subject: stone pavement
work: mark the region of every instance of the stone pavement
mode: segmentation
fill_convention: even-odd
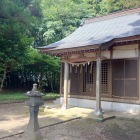
[[[71,108],[66,110],[62,110],[60,105],[59,104],[55,104],[52,102],[45,102],[45,107],[43,107],[40,109],[39,118],[40,127],[42,128],[48,126],[61,123],[67,121],[79,118],[81,117],[86,118],[96,118],[94,114],[94,110],[93,109],[89,109],[76,107],[71,107]],[[3,111],[1,115],[0,116],[0,138],[2,138],[19,133],[23,133],[27,126],[29,118],[28,117],[28,108],[23,105],[25,104],[19,104],[21,103],[17,104],[16,103],[15,110],[13,109],[11,113],[9,114]],[[123,118],[128,119],[135,120],[135,119],[140,121],[140,114],[136,113],[117,112],[113,111],[105,111],[104,116],[104,118],[112,117],[113,116],[123,119]],[[10,104],[6,106],[8,111],[14,104]],[[1,107],[0,109],[1,110]],[[0,112],[1,114],[1,111]]]

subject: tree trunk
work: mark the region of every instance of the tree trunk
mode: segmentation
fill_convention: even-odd
[[[51,88],[52,92],[54,92],[53,83],[53,73],[51,73]]]
[[[38,87],[38,89],[42,89],[42,84],[43,72],[41,72],[40,75]]]
[[[4,69],[3,76],[0,86],[0,93],[2,90],[4,81],[6,77],[7,67],[7,65],[5,65]]]

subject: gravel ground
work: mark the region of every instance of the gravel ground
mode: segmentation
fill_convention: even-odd
[[[45,128],[41,129],[41,132],[44,138],[44,140],[139,140],[140,138],[140,122],[136,121],[123,120],[113,119],[106,121],[102,123],[98,122],[96,122],[92,119],[78,119],[80,120],[69,121],[71,122],[63,123],[58,125],[52,126]],[[10,138],[5,138],[2,140],[22,140],[22,135],[17,135],[19,136],[8,137]]]
[[[75,120],[68,122],[48,127],[44,128],[40,130],[44,138],[44,140],[140,140],[140,121],[121,120],[117,119],[113,119],[100,123],[101,122],[96,122],[92,119],[78,119],[80,120]],[[10,125],[14,125],[11,122],[16,119],[18,120],[23,119],[28,117],[26,113],[22,113],[25,112],[24,103],[17,103],[13,104],[0,104],[0,126],[2,126],[2,128],[0,127],[2,129],[6,129],[6,125],[2,124],[8,121],[9,126]],[[23,140],[22,138],[22,134],[21,135],[17,135],[10,137],[1,139],[4,140]],[[15,127],[18,124],[14,124]]]

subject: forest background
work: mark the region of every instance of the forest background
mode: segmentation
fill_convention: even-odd
[[[139,7],[140,5],[140,0],[77,0],[0,0],[0,93],[2,89],[11,90],[31,90],[33,83],[37,83],[39,89],[45,92],[59,92],[60,62],[59,58],[40,53],[36,48],[40,46],[44,46],[62,39],[67,36],[71,33],[78,28],[85,18],[94,17],[122,10]]]

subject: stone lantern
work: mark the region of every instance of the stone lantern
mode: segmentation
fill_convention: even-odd
[[[29,98],[29,100],[24,103],[26,104],[24,105],[29,106],[30,117],[29,122],[27,128],[27,129],[24,134],[23,136],[23,140],[43,140],[43,138],[40,131],[39,130],[38,116],[39,106],[43,105],[44,103],[42,99],[43,93],[42,93],[38,91],[37,90],[37,84],[33,84],[33,88],[32,91],[28,91],[26,94]]]

